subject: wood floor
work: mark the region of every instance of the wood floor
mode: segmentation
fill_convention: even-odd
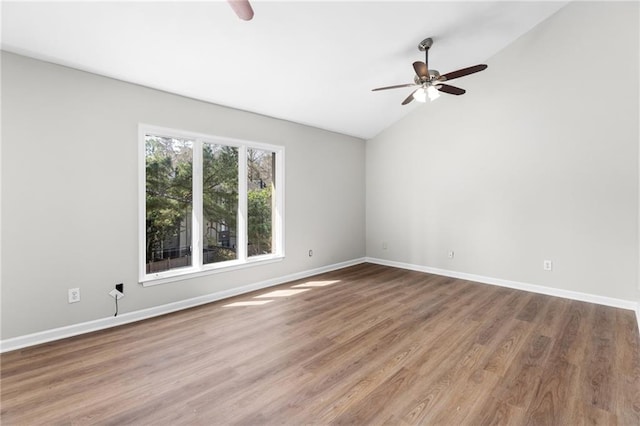
[[[383,266],[365,264],[145,321],[1,355],[1,421],[3,425],[59,424],[166,425],[193,424],[356,424],[529,425],[640,425],[640,341],[634,312]]]

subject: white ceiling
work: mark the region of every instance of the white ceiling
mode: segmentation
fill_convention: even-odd
[[[372,137],[420,105],[416,101],[407,106],[399,105],[412,88],[373,92],[371,88],[412,82],[414,74],[411,63],[425,58],[416,45],[426,37],[434,38],[434,45],[429,53],[430,65],[442,73],[485,62],[492,56],[562,7],[568,2],[474,1],[469,2],[329,1],[252,1],[255,17],[247,22],[239,20],[225,1],[171,2],[2,2],[2,49],[189,97],[367,139]],[[490,66],[486,71],[464,79],[481,79],[483,73],[493,72]],[[454,84],[465,87],[462,78]]]

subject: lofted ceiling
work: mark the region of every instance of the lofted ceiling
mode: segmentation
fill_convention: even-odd
[[[225,1],[123,2],[2,2],[2,49],[8,51],[201,100],[367,139],[371,138],[421,104],[399,105],[412,88],[373,92],[371,88],[412,82],[414,73],[411,63],[425,58],[416,46],[426,37],[432,37],[435,43],[429,53],[430,65],[442,73],[482,63],[561,8],[568,2],[478,1],[457,2],[449,1],[251,1],[255,14],[252,21],[240,21]],[[464,79],[482,79],[482,72]],[[486,72],[502,72],[489,67]]]

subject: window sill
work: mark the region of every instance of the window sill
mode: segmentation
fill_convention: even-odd
[[[201,277],[214,274],[227,272],[262,265],[279,262],[283,260],[285,256],[279,255],[261,255],[243,262],[235,261],[226,262],[222,265],[208,265],[204,268],[200,269],[191,268],[177,269],[173,271],[168,271],[155,274],[150,274],[139,281],[142,286],[146,287]]]

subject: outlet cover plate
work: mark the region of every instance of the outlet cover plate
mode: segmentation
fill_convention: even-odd
[[[80,289],[78,288],[71,288],[69,289],[68,290],[68,303],[76,303],[80,301]]]
[[[124,294],[115,289],[114,289],[109,292],[109,294],[110,296],[116,299],[120,299],[125,296],[124,295]]]

